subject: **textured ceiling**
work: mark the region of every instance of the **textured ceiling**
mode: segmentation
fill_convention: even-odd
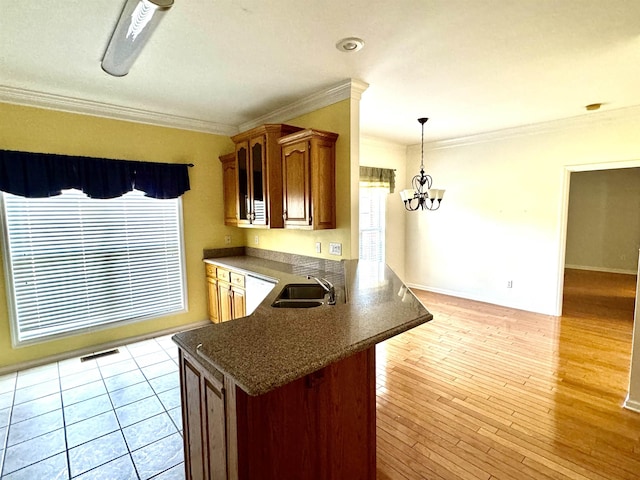
[[[177,0],[126,77],[112,78],[100,69],[100,60],[125,1],[103,0],[49,2],[33,0],[0,0],[0,87],[18,89],[199,120],[235,128],[283,106],[354,77],[371,85],[361,98],[361,133],[411,145],[420,139],[419,116],[431,117],[425,131],[425,140],[452,138],[585,114],[585,104],[604,102],[603,110],[640,105],[640,3],[636,0],[353,0],[343,1],[277,0]],[[347,35],[364,38],[365,49],[349,55],[338,51],[334,43]]]

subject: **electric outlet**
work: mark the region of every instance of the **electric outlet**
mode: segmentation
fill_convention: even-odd
[[[231,235],[225,235],[224,240],[225,244],[227,244],[227,245],[231,244]]]
[[[512,280],[508,280],[507,283],[507,288],[512,288],[513,286],[513,282]]]
[[[315,245],[316,253],[321,253],[321,242],[316,242]]]
[[[341,243],[337,243],[331,242],[329,244],[329,253],[333,255],[337,255],[341,256],[342,254],[342,247]]]
[[[257,235],[255,235],[254,240],[254,244],[257,245],[259,244],[259,236]]]

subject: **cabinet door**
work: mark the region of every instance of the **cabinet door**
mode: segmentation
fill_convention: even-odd
[[[336,205],[335,176],[335,142],[327,140],[319,139],[312,144],[313,151],[311,155],[311,170],[310,174],[312,181],[311,190],[313,195],[312,198],[313,225],[315,229],[332,229],[336,228]]]
[[[232,295],[231,286],[229,283],[218,281],[219,314],[219,321],[222,322],[227,321],[233,319],[232,306]]]
[[[231,154],[227,156],[221,157],[223,173],[223,193],[224,215],[224,221],[225,225],[236,226],[238,222],[237,201],[237,186],[236,165],[235,156]]]
[[[310,189],[309,154],[309,146],[308,141],[304,140],[293,144],[283,146],[282,151],[283,189],[283,205],[285,226],[307,226],[311,224],[311,211],[310,207],[311,193]]]
[[[194,361],[187,355],[181,352],[180,357],[180,364],[184,443],[185,447],[185,471],[187,480],[227,480],[226,411],[224,390],[223,385],[218,379],[206,372],[200,364]]]
[[[225,403],[223,389],[219,386],[211,382],[208,378],[204,377],[204,389],[203,394],[204,398],[204,409],[206,416],[205,422],[208,444],[209,480],[227,480],[226,449],[226,432]]]
[[[246,316],[246,306],[245,290],[237,287],[232,287],[232,308],[233,318],[240,318]]]
[[[255,225],[267,225],[268,221],[267,207],[268,203],[268,197],[266,173],[265,139],[263,135],[251,139],[250,143],[251,187],[251,223]]]
[[[250,173],[249,142],[246,141],[236,144],[236,164],[237,186],[237,211],[239,224],[249,224],[251,220],[251,202]]]
[[[208,312],[210,320],[214,323],[219,323],[219,302],[218,283],[216,278],[206,276],[207,283],[208,305]]]
[[[183,425],[183,429],[185,452],[185,467],[187,480],[206,480],[205,466],[208,462],[206,438],[203,434],[201,400],[202,396],[201,385],[201,375],[198,368],[180,354],[180,365]]]

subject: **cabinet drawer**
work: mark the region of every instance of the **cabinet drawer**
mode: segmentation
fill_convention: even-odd
[[[244,288],[245,286],[245,279],[244,275],[233,272],[230,272],[231,283],[237,286]]]
[[[225,269],[218,267],[217,270],[217,278],[228,282],[230,281],[231,273],[231,272]]]
[[[216,276],[216,266],[205,262],[206,276],[213,277],[215,278]]]

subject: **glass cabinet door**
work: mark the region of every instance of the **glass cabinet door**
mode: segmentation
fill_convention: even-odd
[[[264,146],[265,142],[264,135],[256,138],[251,139],[251,151],[252,193],[252,201],[251,216],[253,224],[263,225],[267,225],[267,193],[266,191],[267,185],[265,177],[266,170],[265,165],[266,158],[265,157]]]
[[[238,188],[237,186],[238,204],[238,209],[239,221],[245,223],[250,222],[251,218],[250,196],[249,175],[249,157],[248,142],[245,141],[237,144],[236,148],[237,170]]]

